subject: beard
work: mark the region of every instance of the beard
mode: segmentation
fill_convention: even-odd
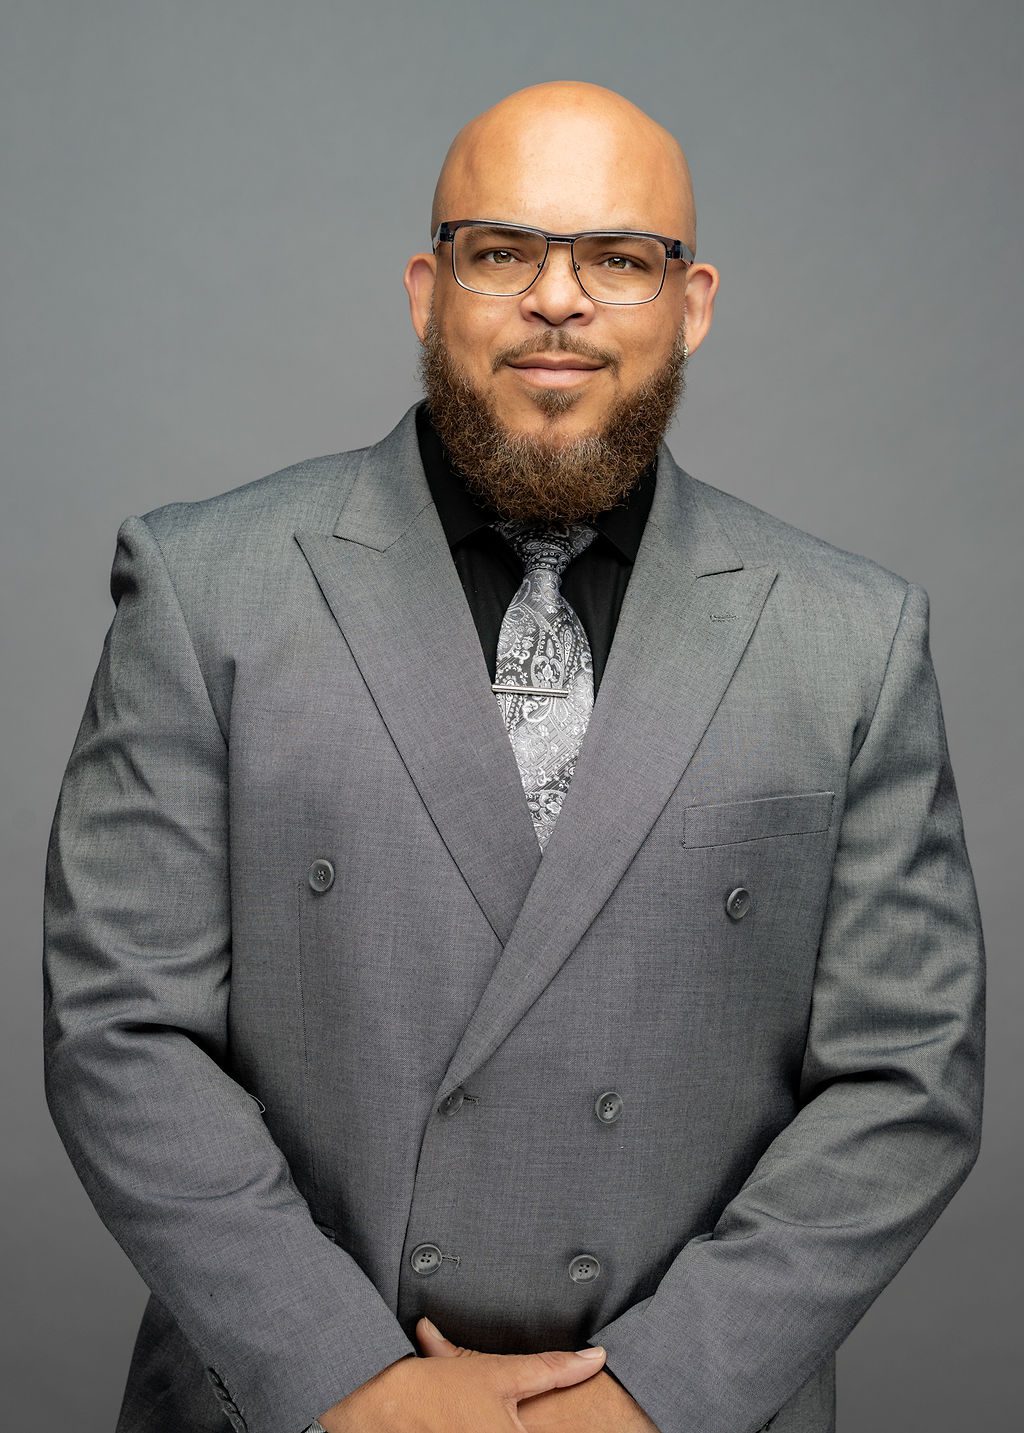
[[[623,501],[654,458],[685,389],[684,334],[680,325],[670,357],[658,371],[610,406],[605,422],[596,430],[560,442],[515,432],[501,422],[490,399],[473,385],[438,332],[431,313],[425,331],[419,362],[430,416],[452,462],[468,488],[506,518],[565,523],[591,518]],[[619,360],[585,341],[560,330],[547,329],[542,343],[533,339],[499,353],[493,361],[492,370],[535,353],[569,352],[606,363],[614,375]],[[540,411],[552,422],[579,401],[579,391],[541,388],[530,395]]]

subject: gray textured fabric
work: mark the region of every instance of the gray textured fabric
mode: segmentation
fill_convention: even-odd
[[[546,847],[569,786],[594,700],[593,661],[585,628],[560,589],[566,566],[593,542],[597,530],[583,522],[561,527],[509,521],[495,524],[496,531],[513,547],[524,566],[524,576],[502,620],[497,645],[495,690],[516,759],[540,848]]]
[[[152,1291],[131,1362],[117,1433],[219,1429],[290,1433],[414,1347],[414,1322],[426,1312],[453,1341],[496,1353],[605,1344],[609,1367],[665,1433],[832,1433],[835,1350],[956,1192],[979,1149],[984,958],[979,915],[929,651],[926,592],[685,475],[662,447],[654,502],[570,789],[542,859],[472,619],[424,480],[411,410],[380,445],[301,464],[207,502],[170,505],[121,525],[110,584],[117,607],[59,796],[49,847],[45,904],[45,1078],[52,1118],[94,1206]],[[444,1255],[432,1276],[417,1275],[409,1255],[427,1241]],[[737,886],[751,892],[750,912],[732,920],[724,899]],[[594,1104],[608,1090],[621,1096],[620,1118],[604,1124]],[[568,1277],[579,1253],[601,1265],[588,1282]]]

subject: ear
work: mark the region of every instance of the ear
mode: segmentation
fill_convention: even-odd
[[[687,273],[685,293],[685,334],[688,352],[692,356],[710,329],[713,316],[714,302],[719,283],[719,272],[711,265],[703,263],[692,265]]]
[[[411,257],[405,268],[403,280],[409,299],[411,321],[418,337],[422,342],[430,313],[437,268],[436,256],[431,253],[420,253]]]

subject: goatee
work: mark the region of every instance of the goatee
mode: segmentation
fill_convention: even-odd
[[[656,453],[684,391],[685,356],[683,330],[679,330],[670,356],[661,369],[610,407],[604,424],[597,430],[558,443],[512,431],[499,420],[490,399],[474,387],[439,334],[431,314],[423,338],[420,367],[430,415],[454,465],[468,487],[504,517],[547,522],[571,522],[596,516],[624,500]],[[593,345],[562,330],[547,329],[543,341],[531,340],[496,356],[492,370],[534,353],[570,352],[608,364],[614,373],[618,360]],[[577,403],[580,393],[561,389],[540,389],[533,398],[540,410],[552,419]]]

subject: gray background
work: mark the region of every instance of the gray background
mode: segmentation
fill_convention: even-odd
[[[933,1231],[848,1340],[839,1359],[841,1433],[1011,1427],[1018,1409],[1021,1148],[1014,1039],[1022,1024],[1018,925],[1020,666],[1022,71],[1024,28],[1019,0],[718,0],[713,4],[447,0],[433,5],[221,0],[221,4],[8,0],[0,6],[0,216],[3,683],[2,871],[7,948],[1,1037],[4,1250],[3,1425],[16,1428],[44,1408],[47,1426],[111,1431],[146,1290],[93,1211],[48,1120],[40,1081],[40,915],[45,844],[57,792],[112,611],[107,584],[119,521],[165,502],[219,492],[307,456],[372,442],[388,430],[419,391],[400,269],[425,242],[433,180],[451,134],[499,95],[544,78],[589,78],[622,91],[678,134],[692,158],[700,219],[698,251],[724,275],[714,331],[691,365],[687,400],[670,438],[676,458],[692,473],[922,584],[932,596],[933,650],[987,937],[991,996],[986,1131],[980,1163]]]

